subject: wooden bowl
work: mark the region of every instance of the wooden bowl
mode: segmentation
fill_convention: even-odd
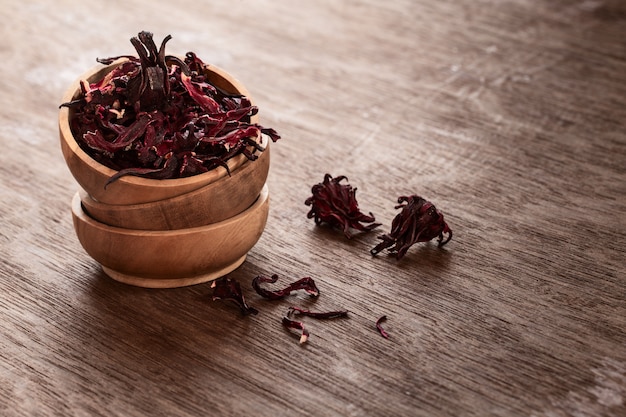
[[[231,176],[226,176],[188,193],[155,202],[127,205],[113,205],[97,201],[83,190],[79,191],[84,211],[95,220],[110,226],[132,229],[149,230],[170,230],[196,227],[216,223],[239,214],[254,203],[266,182],[268,176],[270,161],[269,147],[270,139],[264,135],[261,144],[265,149],[255,161],[248,161],[232,172]]]
[[[269,188],[265,185],[256,202],[242,213],[221,222],[201,227],[169,231],[147,231],[118,228],[105,225],[93,219],[84,212],[78,192],[72,200],[72,211],[75,230],[81,244],[87,253],[100,264],[107,275],[116,280],[137,286],[153,288],[171,288],[192,285],[213,280],[230,272],[244,262],[248,252],[256,243],[264,230],[269,210]]]
[[[116,171],[101,164],[95,160],[80,148],[70,129],[70,110],[66,107],[62,107],[59,112],[59,126],[61,149],[69,169],[71,173],[79,184],[90,196],[101,203],[112,204],[139,204],[157,201],[178,196],[193,191],[228,175],[225,168],[219,167],[208,172],[186,178],[158,180],[131,176],[122,177],[105,188],[105,184]],[[206,67],[206,75],[210,82],[228,92],[246,95],[252,101],[248,90],[232,76],[220,68],[211,65]],[[102,65],[95,67],[78,78],[67,91],[63,97],[63,102],[68,102],[79,97],[81,80],[93,81],[101,78],[119,63],[119,61],[106,66]],[[244,155],[240,154],[230,159],[227,163],[231,173],[248,160]],[[258,123],[258,114],[250,118],[250,123]]]

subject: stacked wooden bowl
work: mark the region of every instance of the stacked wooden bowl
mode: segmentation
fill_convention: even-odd
[[[70,129],[70,111],[64,106],[59,113],[59,126],[62,152],[70,171],[80,186],[71,204],[75,230],[80,243],[88,254],[102,265],[103,270],[115,280],[138,286],[156,288],[178,287],[206,282],[227,274],[238,267],[261,236],[267,220],[269,208],[269,194],[266,182],[269,170],[269,138],[262,134],[256,140],[264,150],[249,149],[259,156],[254,162],[241,153],[227,162],[230,173],[222,166],[205,173],[186,178],[157,180],[130,176],[123,177],[105,187],[106,182],[117,172],[99,163],[81,149]],[[206,71],[213,84],[229,92],[243,94],[250,97],[246,89],[229,74],[211,65]],[[110,67],[100,67],[83,75],[65,94],[63,103],[78,97],[80,79],[92,81],[101,77]],[[257,123],[255,114],[250,122]]]

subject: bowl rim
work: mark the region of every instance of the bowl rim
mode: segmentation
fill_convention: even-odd
[[[87,214],[83,208],[79,190],[75,193],[71,203],[72,212],[75,217],[89,227],[122,236],[145,237],[157,237],[180,236],[191,234],[208,232],[212,230],[228,226],[232,223],[238,222],[243,218],[260,209],[269,200],[269,188],[267,182],[263,187],[258,197],[247,209],[236,215],[225,220],[207,225],[183,229],[167,230],[151,230],[129,229],[112,226],[97,221]]]
[[[117,204],[105,203],[97,200],[84,189],[79,189],[79,193],[91,200],[89,204],[103,210],[107,209],[132,210],[149,210],[158,203],[159,205],[174,201],[183,201],[187,198],[194,197],[203,192],[205,188],[213,184],[215,182],[210,182],[202,187],[190,191],[184,194],[177,195],[156,201],[148,201],[140,203],[124,204]],[[262,156],[268,159],[271,139],[268,136],[263,134],[258,143],[263,147],[263,151],[259,151],[259,160]],[[250,160],[246,159],[241,166],[242,168],[248,164],[257,163],[257,160]],[[240,170],[232,170],[231,176],[237,175]]]
[[[115,181],[124,185],[149,187],[167,189],[200,184],[209,184],[227,175],[229,170],[233,171],[249,159],[241,153],[225,161],[228,168],[220,166],[203,173],[182,178],[154,179],[135,176],[124,176]],[[90,168],[109,178],[114,175],[117,171],[102,164],[93,158],[80,147],[70,128],[70,109],[66,106],[61,106],[58,113],[60,136],[71,152]],[[67,103],[74,99],[80,89],[80,82],[91,78],[101,73],[107,73],[128,58],[121,58],[107,65],[98,64],[79,76],[63,94],[62,103]],[[245,86],[229,73],[221,68],[212,64],[205,64],[205,71],[211,71],[231,84],[254,105],[253,99]],[[258,114],[251,117],[251,123],[256,123],[258,119]]]

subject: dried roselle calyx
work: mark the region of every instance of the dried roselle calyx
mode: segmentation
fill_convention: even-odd
[[[301,315],[310,317],[318,319],[328,319],[341,318],[348,317],[348,311],[346,310],[329,311],[319,312],[312,311],[293,306],[288,309],[287,317],[291,317],[293,315]]]
[[[311,317],[317,319],[331,319],[348,317],[348,311],[346,310],[316,312],[293,306],[290,306],[286,315],[282,318],[282,325],[289,329],[297,329],[301,331],[300,344],[306,343],[310,335],[309,331],[305,326],[304,322],[292,319],[292,315],[299,315]]]
[[[270,277],[259,275],[252,280],[252,286],[258,294],[267,299],[274,300],[278,300],[290,295],[292,291],[302,290],[306,291],[309,295],[315,297],[319,296],[319,290],[311,277],[305,277],[298,280],[279,290],[269,290],[262,287],[260,283],[276,283],[279,275],[275,274]]]
[[[181,178],[203,173],[221,166],[228,170],[227,160],[242,153],[251,161],[257,158],[256,150],[263,150],[257,141],[263,133],[276,142],[280,137],[276,131],[250,122],[250,118],[259,111],[246,96],[226,92],[210,83],[205,73],[207,66],[191,51],[182,59],[165,54],[165,45],[172,37],[167,35],[158,49],[151,33],[143,31],[130,40],[139,56],[119,56],[97,60],[101,63],[116,65],[102,79],[80,83],[81,94],[77,99],[61,105],[70,108],[70,127],[80,147],[94,159],[117,172],[110,178],[109,183],[127,175],[158,179]]]
[[[226,300],[234,302],[240,309],[243,314],[247,315],[251,314],[254,315],[258,314],[258,310],[249,306],[246,302],[242,292],[241,287],[238,281],[226,277],[222,277],[212,281],[211,287],[213,290],[212,298],[214,301],[219,300]]]
[[[389,334],[386,332],[382,326],[382,322],[386,321],[387,318],[386,315],[382,315],[384,316],[379,317],[375,324],[376,328],[381,336],[387,339],[388,337],[389,339]]]
[[[389,251],[396,254],[396,259],[401,259],[412,245],[419,242],[426,242],[438,237],[438,246],[440,247],[446,244],[452,237],[452,231],[444,220],[444,216],[436,209],[434,205],[421,197],[416,195],[399,197],[396,209],[401,208],[401,212],[394,218],[390,233],[378,237],[383,241],[371,250],[371,254],[375,255],[384,249],[389,248]],[[444,233],[448,235],[444,241]]]
[[[310,335],[308,331],[303,322],[293,320],[287,316],[282,317],[282,323],[285,328],[290,329],[296,329],[301,331],[300,340],[299,338],[299,343],[302,344],[306,343]]]
[[[345,236],[349,239],[353,236],[349,229],[354,229],[362,231],[369,231],[379,226],[381,223],[374,223],[375,219],[372,213],[368,215],[363,214],[359,209],[355,194],[357,189],[352,187],[348,184],[341,184],[341,181],[348,179],[344,176],[340,176],[333,178],[330,174],[326,174],[322,183],[318,183],[312,187],[312,191],[313,195],[306,200],[305,204],[312,207],[306,216],[309,218],[314,218],[316,224],[326,223],[332,227],[338,228],[342,230]],[[372,223],[367,225],[361,223]]]

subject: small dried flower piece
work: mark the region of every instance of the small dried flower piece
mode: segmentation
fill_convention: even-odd
[[[238,305],[244,315],[252,314],[254,315],[258,314],[258,310],[248,305],[245,300],[238,281],[226,277],[222,277],[212,281],[211,288],[213,289],[212,300],[228,300],[233,302]]]
[[[367,215],[363,214],[359,209],[355,194],[357,189],[352,187],[348,184],[341,184],[341,180],[347,180],[346,176],[340,176],[333,178],[330,174],[326,174],[322,183],[318,183],[312,187],[312,191],[313,195],[306,200],[305,204],[312,207],[306,216],[314,219],[317,225],[324,223],[342,230],[345,236],[349,239],[353,236],[350,231],[351,228],[362,231],[369,231],[381,225],[375,222],[375,218],[371,212]],[[361,223],[372,223],[367,226]]]
[[[291,294],[291,292],[299,290],[305,290],[310,295],[314,297],[319,296],[319,291],[313,279],[309,277],[302,278],[290,284],[285,289],[270,291],[261,287],[260,283],[275,283],[278,279],[278,275],[276,273],[270,277],[260,275],[254,278],[252,282],[252,286],[258,294],[267,299],[278,300],[283,298]]]
[[[310,334],[302,321],[296,321],[291,318],[294,314],[307,316],[318,319],[330,319],[347,317],[349,311],[345,310],[322,312],[315,312],[299,308],[300,307],[291,306],[282,320],[283,325],[288,328],[297,329],[301,330],[300,344],[304,343],[309,339]]]
[[[391,233],[377,237],[383,241],[371,250],[371,254],[375,255],[384,249],[389,248],[390,252],[395,253],[398,260],[402,258],[413,244],[420,242],[426,242],[438,237],[438,246],[441,247],[447,243],[452,237],[452,231],[448,226],[444,220],[444,216],[439,212],[433,204],[418,196],[414,195],[410,196],[402,196],[398,198],[398,204],[395,208],[402,208],[401,212],[397,215],[392,222]],[[444,242],[444,232],[448,235]]]
[[[305,327],[303,322],[293,320],[286,316],[284,316],[282,320],[282,325],[289,329],[296,329],[301,330],[301,334],[299,342],[301,344],[305,343],[308,340],[309,334],[308,330]]]
[[[381,335],[383,337],[387,339],[389,337],[388,333],[384,330],[381,324],[381,323],[387,319],[386,315],[382,315],[376,322],[376,327],[379,332]]]
[[[295,314],[303,315],[318,319],[330,319],[348,317],[348,311],[346,310],[333,311],[323,312],[315,312],[303,309],[294,306],[290,306],[286,317],[290,317]]]

